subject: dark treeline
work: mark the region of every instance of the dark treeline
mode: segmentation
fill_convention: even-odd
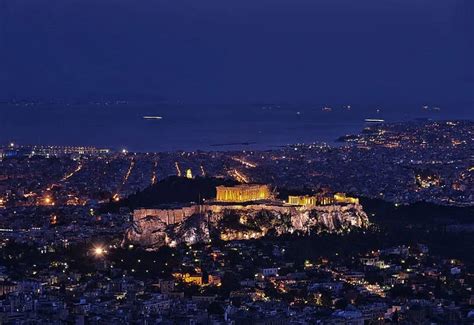
[[[117,202],[111,202],[103,207],[102,211],[118,211],[119,208],[124,207],[131,209],[140,207],[149,208],[167,204],[186,204],[192,202],[198,203],[204,200],[212,199],[216,197],[216,186],[223,185],[231,186],[236,184],[235,181],[226,179],[202,177],[198,177],[191,179],[175,176],[171,176],[156,183],[147,188]]]
[[[474,212],[472,207],[461,207],[439,206],[434,204],[422,202],[398,207],[393,204],[382,200],[362,198],[361,202],[368,215],[372,226],[365,230],[354,230],[344,235],[332,234],[322,234],[310,236],[285,236],[276,240],[288,242],[290,254],[296,261],[301,262],[307,259],[315,259],[321,256],[333,257],[338,256],[356,256],[372,250],[400,245],[412,246],[418,244],[424,244],[428,246],[433,254],[446,258],[457,258],[474,268],[474,237],[472,233],[466,232],[448,232],[445,227],[452,224],[474,223]]]
[[[405,227],[406,225],[427,227],[431,228],[436,227],[441,227],[449,224],[458,223],[474,223],[474,207],[466,207],[442,206],[431,203],[423,202],[419,202],[408,205],[403,205],[397,206],[394,204],[378,199],[361,198],[360,201],[363,206],[365,211],[369,214],[371,221],[384,226],[397,227]]]

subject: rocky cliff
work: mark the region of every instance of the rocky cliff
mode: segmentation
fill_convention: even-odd
[[[357,204],[344,204],[310,207],[300,207],[262,204],[242,205],[224,205],[210,204],[202,206],[192,206],[179,209],[168,210],[158,209],[136,210],[134,214],[133,223],[126,233],[124,241],[147,247],[156,248],[165,245],[176,245],[180,243],[193,243],[209,241],[213,236],[217,236],[224,240],[232,240],[258,238],[264,236],[276,236],[288,233],[298,232],[302,233],[337,232],[344,232],[354,228],[364,228],[368,226],[369,220],[361,205]]]

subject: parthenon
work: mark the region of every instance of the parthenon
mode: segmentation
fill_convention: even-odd
[[[216,187],[217,194],[216,201],[221,202],[245,202],[263,200],[270,200],[274,198],[270,189],[268,185],[248,184],[239,185],[230,187],[224,186],[220,186]]]

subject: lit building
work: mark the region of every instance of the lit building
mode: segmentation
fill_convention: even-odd
[[[214,286],[221,286],[222,280],[220,276],[218,275],[213,274],[209,274],[208,279],[208,284]]]
[[[191,283],[192,284],[199,285],[199,286],[203,284],[203,281],[202,274],[177,273],[173,273],[174,278],[182,281],[185,283],[189,284]]]
[[[337,203],[355,204],[359,204],[359,199],[357,198],[345,196],[347,195],[344,193],[336,193],[334,196],[334,201]]]
[[[324,196],[311,196],[307,195],[305,196],[289,196],[288,201],[289,204],[294,205],[310,206],[323,205],[328,205],[333,203],[334,202],[333,198]]]
[[[192,171],[191,169],[187,169],[186,172],[186,178],[191,179],[193,178]]]
[[[8,281],[4,280],[0,280],[0,297],[4,296],[16,291],[17,290],[17,286],[15,283]]]
[[[426,172],[423,172],[416,175],[415,178],[417,185],[421,187],[421,188],[425,188],[436,187],[441,185],[441,180],[439,176],[435,174]]]
[[[288,204],[292,205],[307,206],[315,206],[328,205],[340,203],[347,204],[359,204],[359,198],[349,197],[344,193],[336,193],[333,197],[320,195],[312,196],[307,195],[303,196],[288,196]]]
[[[106,155],[111,153],[110,149],[106,149],[93,147],[73,146],[25,146],[24,149],[28,149],[29,154],[33,156],[58,157],[68,155],[91,155],[95,156],[100,155]]]
[[[234,187],[220,186],[216,187],[217,195],[216,200],[220,202],[243,202],[263,200],[268,200],[275,199],[268,185],[248,184],[241,184],[243,185],[232,186]]]

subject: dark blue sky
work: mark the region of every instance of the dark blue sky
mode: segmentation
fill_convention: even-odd
[[[474,1],[468,0],[167,0],[0,0],[0,98],[82,98],[114,96],[149,99],[163,97],[171,101],[181,100],[187,103],[302,102],[320,103],[345,102],[369,105],[374,103],[411,104],[426,103],[450,105],[455,109],[472,109],[474,94],[474,24]]]

